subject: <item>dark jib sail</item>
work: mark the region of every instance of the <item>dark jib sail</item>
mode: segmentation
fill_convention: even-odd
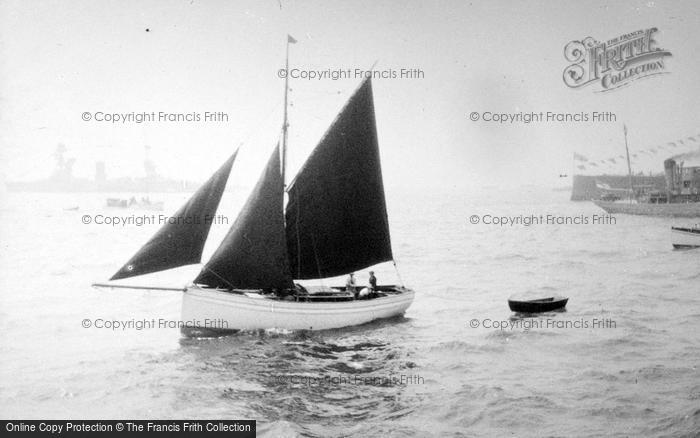
[[[109,280],[116,280],[160,271],[190,264],[195,264],[201,261],[202,251],[236,156],[237,150],[206,183],[198,189],[192,197],[170,218],[174,219],[167,223]]]
[[[284,190],[280,167],[279,145],[269,160],[264,172],[233,225],[219,247],[194,281],[194,283],[213,287],[247,289],[284,289],[293,287],[289,269],[285,239],[283,210]]]
[[[378,146],[371,82],[368,78],[351,98],[324,136],[288,189],[289,199],[286,211],[286,229],[289,264],[295,279],[310,279],[343,275],[375,264],[393,259],[391,247]]]

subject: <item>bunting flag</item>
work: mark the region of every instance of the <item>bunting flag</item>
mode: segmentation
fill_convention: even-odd
[[[650,148],[642,150],[636,150],[634,154],[629,154],[631,164],[644,163],[643,153],[656,160],[658,154],[665,154],[682,152],[685,149],[693,146],[687,143],[691,141],[696,143],[700,142],[700,134],[677,140],[674,142],[670,142]],[[614,168],[614,165],[620,165],[619,161],[624,161],[625,156],[621,155],[611,158],[593,161],[582,155],[574,152],[574,161],[586,162],[589,167],[597,167],[601,169],[605,168],[610,169]],[[581,170],[586,170],[586,166],[579,165],[575,167]],[[673,151],[672,148],[680,148],[680,150]],[[627,134],[627,129],[624,125],[625,134]]]

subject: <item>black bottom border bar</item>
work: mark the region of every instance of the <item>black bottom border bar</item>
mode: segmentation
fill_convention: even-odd
[[[192,437],[201,435],[212,436],[224,436],[234,438],[252,438],[256,436],[256,420],[251,420],[0,420],[0,428],[3,436],[19,436],[27,434],[53,436],[83,436],[103,433],[114,434],[154,434],[166,433],[170,436]]]

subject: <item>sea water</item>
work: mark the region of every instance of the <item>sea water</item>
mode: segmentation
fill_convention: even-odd
[[[0,417],[30,419],[88,419],[111,418],[158,419],[257,419],[259,436],[678,436],[698,434],[700,424],[700,251],[672,251],[670,225],[690,225],[684,220],[619,215],[593,224],[593,217],[605,214],[590,202],[570,203],[567,193],[534,188],[505,193],[490,189],[475,195],[448,190],[425,193],[387,190],[392,242],[400,278],[389,264],[375,268],[380,283],[402,282],[416,290],[416,300],[403,317],[351,328],[318,332],[263,331],[213,338],[186,338],[177,327],[181,301],[180,292],[92,289],[90,283],[108,279],[158,228],[158,223],[95,224],[96,215],[157,215],[162,213],[105,208],[105,194],[4,194],[0,205],[1,285],[0,312]],[[527,318],[510,312],[506,298],[515,293],[569,296],[567,310]],[[193,278],[201,267],[192,266],[137,280],[131,283],[179,287]],[[187,194],[149,194],[151,200],[165,200],[165,215],[175,210]],[[235,219],[235,213],[212,226],[212,240],[220,239]],[[360,285],[367,278],[364,271],[357,274]],[[217,247],[209,243],[205,255]]]

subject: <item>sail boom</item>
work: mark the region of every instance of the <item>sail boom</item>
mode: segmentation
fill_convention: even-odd
[[[173,287],[151,286],[122,285],[118,285],[106,283],[94,283],[90,286],[97,288],[115,288],[122,289],[145,290],[172,291],[186,292],[187,288],[185,287]]]

